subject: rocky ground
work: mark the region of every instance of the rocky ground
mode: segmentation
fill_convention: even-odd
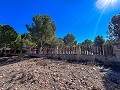
[[[1,58],[0,69],[0,90],[120,90],[120,73],[118,72],[115,73],[115,72],[105,69],[99,67],[94,65],[85,65],[81,63],[81,64],[70,63],[63,61],[52,60],[43,58],[34,58],[22,60],[17,58]]]

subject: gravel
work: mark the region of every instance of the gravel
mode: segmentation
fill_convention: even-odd
[[[107,70],[107,69],[104,70],[98,66],[92,65],[85,65],[68,63],[64,61],[58,61],[41,58],[31,58],[33,59],[23,60],[16,63],[5,64],[0,66],[0,90],[120,90],[120,73]],[[12,61],[13,63],[13,60],[11,59],[6,60],[10,62]],[[14,59],[15,61],[15,58]]]

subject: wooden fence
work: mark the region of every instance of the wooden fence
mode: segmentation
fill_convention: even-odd
[[[115,63],[119,63],[120,66],[120,49],[112,45],[105,45],[103,46],[88,46],[90,47],[82,46],[74,46],[58,47],[42,47],[41,46],[39,55],[42,55],[40,56],[56,59],[65,60],[69,60],[72,61],[70,60],[74,61],[72,60],[76,61],[74,60],[81,61],[87,61],[92,62],[99,61],[105,63],[109,64],[108,63],[108,61],[110,65],[114,64]]]
[[[39,51],[41,52],[38,54],[43,55],[98,55],[109,56],[113,56],[114,54],[114,47],[111,45],[105,45],[100,47],[98,46],[88,46],[90,47],[82,46],[72,46],[58,47],[41,47]],[[16,55],[21,53],[21,50],[3,50],[5,51],[1,50],[0,51],[0,55],[3,53],[7,55],[9,54]],[[36,54],[36,53],[38,49],[25,49],[27,50],[22,50],[22,53],[25,53]]]
[[[57,54],[58,55],[60,54],[65,55],[63,54],[72,55],[77,55],[75,54],[84,55],[98,55],[113,56],[114,54],[114,47],[111,45],[106,45],[105,47],[105,45],[100,47],[96,46],[91,46],[87,47],[83,46],[73,46],[59,47],[41,47],[40,52],[41,55],[56,55]]]
[[[24,54],[28,51],[24,50],[14,50],[8,49],[10,50],[6,49],[1,49],[0,51],[0,55],[1,57],[6,56],[15,55],[19,55],[20,53]]]

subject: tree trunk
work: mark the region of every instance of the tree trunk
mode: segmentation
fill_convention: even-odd
[[[1,56],[4,57],[4,53],[5,51],[3,47]]]
[[[38,45],[38,50],[36,52],[37,54],[41,54],[42,48],[43,44],[42,46],[42,40]]]

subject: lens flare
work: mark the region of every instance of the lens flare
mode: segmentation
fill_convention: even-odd
[[[95,36],[100,22],[104,13],[114,10],[115,10],[116,7],[117,9],[120,4],[120,0],[97,0],[95,4],[96,4],[97,10],[98,8],[101,12],[101,13],[96,24],[95,31],[94,30],[94,34]]]
[[[117,1],[118,0],[98,0],[96,3],[96,7],[99,9],[104,9],[104,10],[117,6],[115,5]]]

